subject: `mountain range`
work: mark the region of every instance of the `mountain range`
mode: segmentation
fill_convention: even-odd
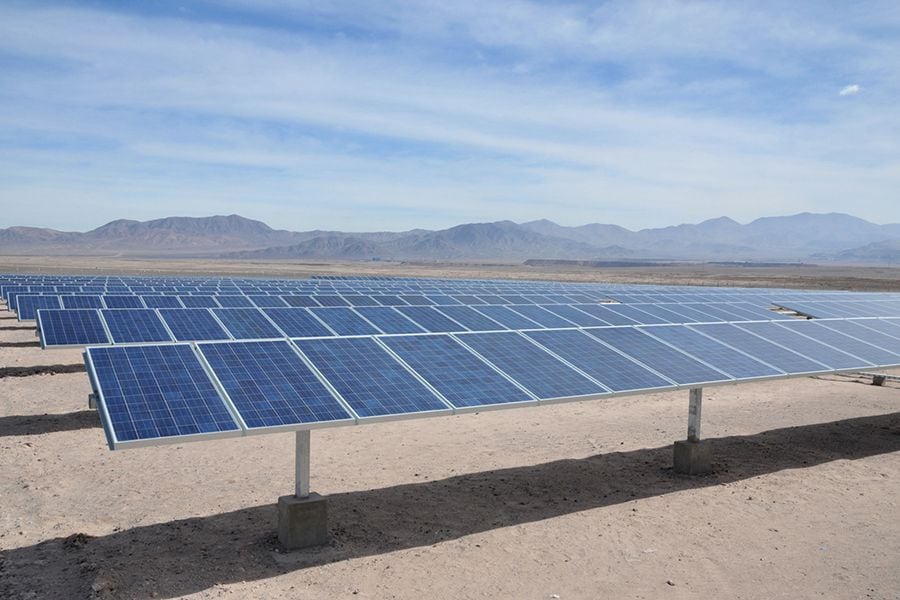
[[[616,225],[596,223],[572,227],[560,225],[546,219],[521,223],[509,221],[462,224],[448,229],[355,233],[316,230],[301,232],[273,229],[264,223],[236,215],[203,217],[172,217],[148,221],[116,220],[88,232],[68,232],[32,227],[0,228],[0,255],[88,255],[150,257],[155,256],[272,260],[285,259],[402,260],[430,261],[560,259],[583,260],[678,260],[791,261],[900,264],[900,224],[878,225],[850,215],[802,213],[798,215],[760,218],[743,225],[725,216],[697,223],[633,231]]]

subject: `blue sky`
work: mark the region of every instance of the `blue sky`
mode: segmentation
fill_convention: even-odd
[[[84,231],[113,219],[236,213],[287,229],[393,230],[448,227],[462,222],[548,218],[567,225],[606,221],[635,229],[730,216],[744,223],[758,217],[802,212],[847,212],[879,223],[900,222],[900,9],[898,2],[674,2],[663,0],[614,2],[442,1],[318,2],[270,0],[230,0],[218,2],[3,2],[0,18],[0,227],[22,224]]]

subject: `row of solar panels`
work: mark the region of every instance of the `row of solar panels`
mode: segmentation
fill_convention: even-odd
[[[787,301],[777,300],[774,304],[801,314],[816,318],[882,317],[893,316],[900,314],[900,300],[872,301]]]
[[[96,347],[87,348],[85,358],[111,449],[231,435],[270,432],[523,405],[767,378],[900,365],[900,319],[871,321],[805,321],[597,328],[511,332],[407,335],[398,336]]]
[[[667,308],[657,305],[601,305],[597,304],[437,306],[282,307],[246,308],[80,309],[42,309],[37,312],[37,329],[43,347],[64,347],[97,344],[127,344],[148,342],[195,341],[422,333],[543,329],[645,324],[666,324],[753,321],[791,318],[745,303],[677,305]]]

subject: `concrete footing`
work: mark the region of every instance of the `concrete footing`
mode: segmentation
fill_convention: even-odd
[[[311,493],[307,498],[299,498],[293,495],[278,497],[278,538],[282,545],[289,550],[304,548],[326,544],[328,540],[327,517],[327,503],[325,498],[315,493]]]
[[[708,444],[704,441],[676,441],[674,444],[674,471],[677,473],[691,475],[703,475],[711,472],[711,450]]]

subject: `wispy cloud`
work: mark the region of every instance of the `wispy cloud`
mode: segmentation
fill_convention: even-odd
[[[839,92],[839,96],[849,96],[858,94],[862,88],[857,84],[852,84],[843,87]]]
[[[900,52],[897,36],[864,36],[874,23],[889,27],[890,6],[838,15],[804,3],[766,10],[750,4],[660,3],[425,2],[333,3],[234,0],[215,9],[197,4],[178,12],[158,3],[139,11],[46,5],[0,8],[0,195],[8,222],[75,228],[93,226],[109,218],[238,212],[290,228],[390,229],[445,226],[469,220],[550,218],[567,223],[612,221],[636,228],[728,214],[739,219],[804,210],[853,212],[878,221],[900,220],[894,192],[900,185],[900,124],[893,105],[900,86],[891,58]],[[868,80],[864,103],[838,101],[833,81]],[[856,83],[839,94],[859,92]]]

